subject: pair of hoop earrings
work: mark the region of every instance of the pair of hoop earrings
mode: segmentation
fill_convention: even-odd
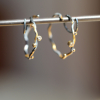
[[[35,22],[34,23],[33,18],[37,18],[40,16],[37,15],[32,17],[31,16],[30,20],[32,24],[33,25],[26,25],[26,18],[24,21],[24,32],[25,46],[24,47],[25,57],[29,59],[29,60],[34,58],[34,56],[33,56],[36,50],[38,45],[38,41],[41,41],[42,39],[42,37],[38,35],[37,28]],[[73,19],[68,15],[65,16],[69,18],[68,19],[72,21],[71,31],[70,32],[65,23],[64,24],[65,29],[70,33],[72,33],[73,39],[73,41],[69,41],[68,44],[68,45],[71,49],[69,53],[66,53],[62,55],[62,53],[58,50],[57,49],[56,45],[53,40],[53,36],[51,31],[52,25],[53,24],[49,24],[48,31],[48,33],[49,39],[52,45],[52,49],[53,49],[55,53],[57,53],[60,58],[64,59],[71,55],[71,53],[72,55],[74,51],[75,53],[75,49],[74,46],[76,41],[76,37],[78,29],[78,21],[76,18],[74,22],[74,19]],[[29,55],[28,50],[29,47],[28,42],[29,42],[28,35],[30,31],[33,27],[35,33],[35,37],[34,42],[32,46],[33,46],[33,49],[31,53]],[[60,21],[64,21],[64,20],[61,14],[60,13],[56,13],[52,16],[55,17],[57,17],[58,16]],[[74,31],[75,21],[76,23],[76,28]]]

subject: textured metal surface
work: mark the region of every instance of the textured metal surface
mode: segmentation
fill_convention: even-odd
[[[35,22],[33,20],[34,17],[36,18],[38,16],[34,16],[32,17],[30,19],[33,24],[31,25],[27,25],[26,27],[26,18],[24,21],[24,34],[25,44],[24,49],[25,57],[29,59],[30,60],[34,58],[34,56],[33,56],[38,46],[38,41],[41,41],[42,39],[42,37],[38,35],[37,28]],[[33,46],[33,49],[31,53],[30,54],[28,53],[29,43],[28,35],[32,28],[34,29],[35,35]]]
[[[73,33],[71,29],[71,32],[67,27],[65,22],[64,25],[64,26],[66,30],[70,33]],[[75,31],[77,31],[78,27],[78,19],[75,19],[76,23],[76,27]],[[67,16],[70,22],[72,19],[70,15],[66,15],[66,18]]]
[[[56,44],[54,43],[54,41],[53,41],[53,36],[51,31],[51,28],[52,28],[52,24],[49,24],[49,27],[48,27],[48,36],[49,36],[49,39],[52,45],[52,48],[56,54],[56,52],[61,59],[64,59],[67,58],[69,56],[74,53],[73,52],[75,52],[75,48],[74,48],[75,42],[76,42],[76,37],[75,36],[77,35],[78,28],[74,31],[75,22],[74,19],[72,19],[72,26],[71,26],[71,30],[72,30],[73,41],[70,41],[68,42],[68,45],[71,49],[69,53],[64,53],[63,56],[62,53],[57,49]],[[60,21],[63,21],[64,19],[63,18],[62,15],[60,13],[55,13],[53,16],[53,17],[57,17],[58,15]],[[77,20],[78,21],[78,20]],[[78,23],[78,22],[77,23]]]
[[[38,19],[34,19],[34,22],[37,24],[42,24],[55,23],[59,23],[70,22],[72,21],[69,21],[67,17],[63,17],[64,21],[60,21],[59,18],[44,18]],[[78,19],[79,22],[91,22],[100,21],[100,15],[94,15],[92,16],[80,16],[72,17],[72,19]],[[4,20],[0,21],[0,26],[10,26],[23,25],[24,23],[24,19],[18,19],[14,20]],[[26,19],[26,21],[27,25],[31,25],[33,23],[30,23],[30,19]]]

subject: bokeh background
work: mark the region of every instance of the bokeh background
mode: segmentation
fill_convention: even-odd
[[[77,40],[75,45],[76,51],[73,55],[64,60],[60,59],[57,54],[54,53],[51,47],[48,37],[47,29],[48,25],[47,24],[43,25],[37,25],[38,33],[44,38],[39,44],[37,51],[35,52],[35,56],[34,60],[29,60],[24,57],[23,47],[25,43],[23,36],[23,26],[18,26],[0,27],[0,100],[98,100],[100,97],[100,40],[100,22],[85,22],[83,23],[79,23],[79,29],[77,37],[76,36]],[[54,13],[59,12],[64,16],[68,14],[72,16],[95,15],[100,15],[100,0],[43,0],[0,0],[0,20],[19,19],[28,18],[36,14],[40,14],[41,18],[51,17]],[[67,45],[67,41],[72,40],[72,35],[70,34],[64,29],[63,24],[54,24],[52,30],[54,37],[53,37],[58,48],[62,53],[69,52],[69,49]],[[32,48],[32,44],[34,41],[34,34],[33,29],[29,35],[30,42],[30,46],[29,53]],[[70,28],[71,24],[66,24]]]

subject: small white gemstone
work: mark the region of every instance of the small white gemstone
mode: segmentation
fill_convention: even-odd
[[[33,43],[33,47],[36,47],[38,45],[35,43]]]
[[[43,39],[41,38],[43,37],[39,36],[37,37],[38,41],[41,41]]]
[[[66,55],[67,54],[64,54],[64,58]]]
[[[72,52],[75,52],[75,48],[72,48]]]

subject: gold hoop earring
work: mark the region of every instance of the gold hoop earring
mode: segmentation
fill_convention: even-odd
[[[34,58],[34,54],[38,46],[38,41],[41,41],[42,39],[42,37],[38,35],[37,28],[35,22],[34,23],[33,18],[37,18],[39,16],[34,16],[30,18],[30,20],[32,23],[32,25],[27,25],[26,27],[26,20],[25,18],[24,25],[24,32],[25,46],[24,47],[25,57],[29,59],[30,60]],[[28,35],[32,28],[34,29],[35,35],[34,43],[32,44],[33,48],[32,52],[29,54],[28,51],[29,46],[28,41],[29,43]]]
[[[53,40],[53,36],[51,31],[52,25],[53,24],[49,24],[48,31],[48,33],[49,39],[52,45],[52,50],[53,48],[54,52],[58,54],[58,55],[61,59],[65,59],[66,58],[72,54],[73,54],[74,51],[75,53],[75,48],[74,47],[76,40],[75,34],[76,35],[78,34],[76,33],[78,32],[74,31],[74,27],[75,23],[73,18],[72,20],[72,28],[71,26],[72,31],[73,41],[69,41],[68,44],[68,45],[71,49],[69,53],[64,53],[62,56],[62,53],[58,50],[57,49],[56,45]],[[64,20],[61,14],[60,13],[56,13],[52,16],[55,17],[57,17],[57,15],[60,19],[60,21],[64,21]]]

